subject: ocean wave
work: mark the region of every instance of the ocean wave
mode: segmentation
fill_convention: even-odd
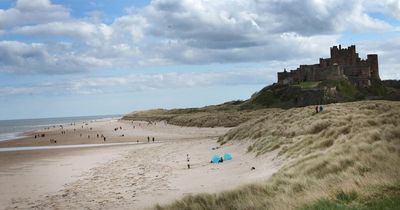
[[[15,139],[23,138],[26,136],[23,136],[23,132],[14,132],[12,133],[0,133],[0,141],[14,140]]]

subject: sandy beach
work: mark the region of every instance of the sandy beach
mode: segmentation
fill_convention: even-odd
[[[64,148],[26,151],[0,152],[0,206],[4,209],[83,209],[142,209],[152,207],[157,204],[165,204],[180,198],[184,195],[207,192],[219,192],[225,190],[234,189],[244,184],[260,181],[267,179],[281,167],[281,162],[275,159],[275,153],[270,153],[256,158],[253,154],[246,153],[248,144],[231,143],[216,149],[218,136],[222,135],[227,132],[229,128],[204,128],[172,126],[160,121],[155,123],[125,121],[113,119],[72,125],[66,125],[30,133],[29,137],[0,143],[0,148],[9,147],[47,146],[91,144],[136,143],[136,144],[81,148]],[[217,154],[222,155],[227,152],[233,154],[233,160],[227,161],[220,164],[210,164],[211,155]],[[190,155],[191,169],[187,169],[186,154]],[[45,137],[33,137],[44,133]],[[106,141],[99,137],[106,136]],[[51,143],[50,139],[58,141]],[[253,166],[257,170],[250,170]],[[147,139],[148,135],[150,139],[149,144]],[[155,142],[151,142],[154,136]]]

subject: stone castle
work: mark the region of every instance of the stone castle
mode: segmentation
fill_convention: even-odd
[[[359,55],[356,51],[355,45],[342,49],[340,44],[339,47],[335,46],[330,48],[330,58],[320,58],[319,64],[307,65],[301,65],[295,70],[291,70],[289,73],[285,68],[284,72],[278,72],[278,84],[297,84],[301,82],[311,81],[334,80],[341,80],[346,79],[358,87],[366,87],[371,85],[371,80],[380,80],[377,54],[368,54],[367,59],[360,59]]]

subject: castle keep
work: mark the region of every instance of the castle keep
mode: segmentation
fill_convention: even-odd
[[[378,56],[375,54],[369,54],[366,60],[360,58],[358,52],[357,54],[355,45],[342,49],[340,44],[339,47],[335,46],[330,48],[330,58],[320,58],[319,64],[307,65],[301,65],[295,70],[291,70],[289,73],[285,68],[284,72],[278,72],[278,84],[294,84],[307,81],[337,80],[347,79],[355,85],[361,87],[371,86],[371,80],[380,80],[378,62]]]

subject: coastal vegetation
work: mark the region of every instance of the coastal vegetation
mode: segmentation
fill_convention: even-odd
[[[271,110],[261,109],[254,110],[248,109],[241,109],[240,105],[243,101],[234,101],[219,105],[203,107],[203,108],[175,109],[170,110],[160,109],[130,113],[123,117],[124,120],[160,121],[165,121],[170,124],[182,126],[211,127],[234,127],[249,120],[264,115]]]
[[[155,209],[275,209],[322,210],[345,209],[351,210],[390,209],[399,209],[400,195],[400,103],[387,101],[364,101],[347,103],[326,105],[323,112],[315,113],[315,107],[311,106],[286,110],[278,109],[266,110],[264,115],[251,119],[230,131],[218,140],[222,145],[232,142],[241,142],[245,141],[251,143],[247,151],[259,156],[271,151],[277,151],[277,159],[284,161],[284,166],[269,179],[262,183],[247,185],[235,190],[212,194],[189,195],[169,205],[163,206],[156,206]]]

